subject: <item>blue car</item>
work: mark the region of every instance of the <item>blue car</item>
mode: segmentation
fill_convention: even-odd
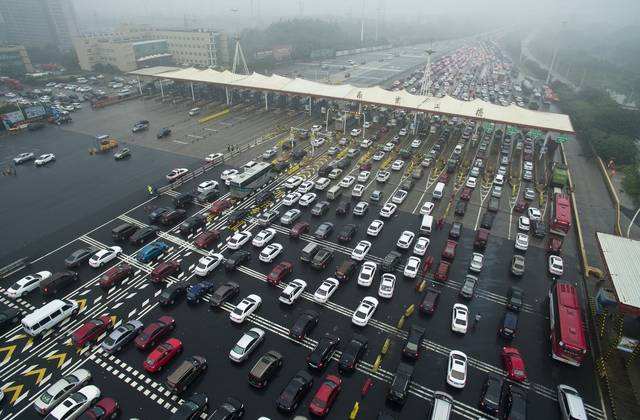
[[[169,248],[169,245],[161,241],[157,241],[149,244],[145,246],[138,252],[136,257],[138,261],[145,263],[150,261],[160,256],[163,252]]]
[[[195,304],[200,302],[203,296],[207,293],[213,290],[214,286],[215,286],[213,282],[204,280],[206,281],[201,281],[190,286],[187,290],[187,303]]]

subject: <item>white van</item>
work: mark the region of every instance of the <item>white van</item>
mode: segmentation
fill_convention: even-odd
[[[442,199],[444,192],[445,184],[442,182],[438,182],[435,187],[434,192],[433,190],[432,196],[434,200],[438,200]]]
[[[72,315],[75,315],[78,311],[78,303],[73,300],[56,299],[27,315],[22,319],[21,323],[24,331],[31,336],[36,336],[54,327],[61,322]]]
[[[327,199],[330,200],[334,200],[342,195],[342,189],[339,185],[335,185],[331,187],[330,187],[327,192]]]
[[[428,214],[425,214],[422,219],[421,225],[420,228],[420,232],[425,234],[430,235],[432,231],[433,220],[433,216]]]
[[[192,108],[188,113],[189,116],[194,116],[200,114],[201,109],[199,108]]]
[[[452,411],[454,406],[454,401],[452,397],[448,394],[444,392],[438,391],[434,393],[434,400],[430,415],[428,418],[432,420],[449,420]]]

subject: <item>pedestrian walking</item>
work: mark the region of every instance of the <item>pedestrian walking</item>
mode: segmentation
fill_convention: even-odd
[[[479,313],[475,315],[474,324],[474,330],[476,329],[482,317],[483,316]]]

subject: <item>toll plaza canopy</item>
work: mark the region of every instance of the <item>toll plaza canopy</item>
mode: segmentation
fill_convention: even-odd
[[[640,315],[640,241],[600,232],[597,232],[597,239],[607,270],[609,276],[614,287],[616,296],[621,307],[621,310]]]
[[[148,67],[129,73],[133,75],[187,82],[212,84],[226,87],[267,91],[290,95],[298,95],[356,102],[405,109],[405,110],[473,118],[526,127],[533,127],[556,132],[575,133],[568,115],[526,109],[515,105],[501,106],[480,100],[464,101],[448,96],[442,98],[409,94],[406,90],[398,91],[388,91],[378,86],[370,87],[358,87],[348,84],[326,84],[299,78],[290,78],[278,75],[266,76],[255,72],[250,75],[236,74],[227,70],[221,71],[206,69],[167,67]]]

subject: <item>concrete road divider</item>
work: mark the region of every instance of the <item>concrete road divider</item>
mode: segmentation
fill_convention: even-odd
[[[221,117],[229,113],[230,109],[229,110],[228,108],[221,111],[211,115],[202,118],[198,120],[198,124],[203,124],[211,121]]]

